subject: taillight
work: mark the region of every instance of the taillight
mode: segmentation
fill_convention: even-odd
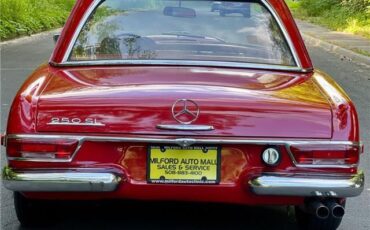
[[[294,145],[290,147],[290,149],[294,157],[297,164],[312,165],[350,165],[357,164],[359,160],[359,156],[361,148],[360,146],[347,144],[339,145],[340,144],[330,145],[318,145],[312,144],[314,145]]]
[[[78,145],[78,140],[62,140],[64,139],[58,140],[45,140],[23,139],[7,139],[7,155],[10,159],[13,158],[18,158],[41,159],[54,159],[67,160],[71,158],[76,149]]]

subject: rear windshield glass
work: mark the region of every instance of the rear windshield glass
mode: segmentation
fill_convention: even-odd
[[[172,0],[105,0],[97,7],[83,27],[74,45],[69,61],[118,60],[160,60],[193,61],[211,61],[268,64],[290,66],[295,66],[290,49],[277,22],[268,10],[259,1],[247,2],[235,2],[187,0],[176,1]]]

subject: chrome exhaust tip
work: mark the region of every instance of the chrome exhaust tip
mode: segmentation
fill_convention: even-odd
[[[334,200],[330,200],[326,202],[326,204],[330,211],[332,216],[335,218],[342,218],[344,216],[345,212],[345,210],[343,206],[339,204],[335,201]]]
[[[328,207],[319,201],[317,200],[315,200],[308,203],[308,205],[307,210],[312,214],[321,219],[326,219],[329,217],[330,213],[330,211]]]

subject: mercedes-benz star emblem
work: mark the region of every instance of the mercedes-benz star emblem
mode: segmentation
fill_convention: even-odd
[[[172,114],[174,119],[179,122],[179,123],[188,125],[196,121],[199,116],[200,112],[199,106],[193,100],[185,99],[179,99],[173,104],[172,109]]]

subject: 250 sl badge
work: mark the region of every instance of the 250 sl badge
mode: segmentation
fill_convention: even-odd
[[[98,122],[96,118],[84,118],[86,119],[78,118],[72,118],[60,117],[62,118],[57,117],[53,117],[49,123],[46,124],[51,125],[66,125],[85,126],[105,126],[105,124]]]

